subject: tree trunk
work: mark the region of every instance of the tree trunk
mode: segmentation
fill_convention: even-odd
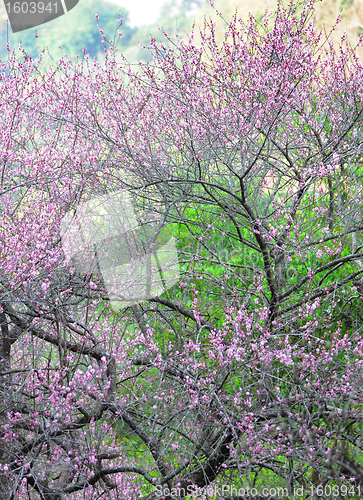
[[[8,422],[7,414],[11,409],[12,404],[11,383],[11,374],[7,373],[10,369],[10,343],[8,323],[7,322],[5,313],[3,311],[0,315],[0,467],[0,500],[9,500],[11,496],[11,479],[6,476],[6,468],[10,469],[11,459],[11,444],[3,441],[4,432],[5,426]]]

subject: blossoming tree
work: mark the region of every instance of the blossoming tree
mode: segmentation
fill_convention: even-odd
[[[206,22],[199,47],[190,39],[161,45],[151,42],[155,62],[133,69],[116,57],[115,44],[104,39],[106,62],[103,68],[88,59],[60,60],[56,68],[41,75],[25,54],[24,60],[12,54],[1,71],[1,88],[0,287],[1,358],[0,373],[0,499],[178,499],[198,494],[228,498],[248,498],[247,487],[286,488],[290,498],[305,498],[318,488],[359,497],[363,483],[362,450],[362,370],[363,352],[361,304],[363,298],[362,143],[363,66],[344,38],[339,52],[313,27],[313,2],[290,3],[265,16],[260,26],[252,16],[247,24],[234,18],[226,27],[224,44],[215,45],[213,27]],[[83,273],[67,264],[62,246],[61,220],[84,201],[121,189],[131,193],[145,218],[149,201],[178,246],[180,269],[179,282],[159,296],[116,310],[112,307],[100,269]]]

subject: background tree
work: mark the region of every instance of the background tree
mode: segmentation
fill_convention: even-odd
[[[149,62],[152,58],[148,49],[150,34],[161,40],[163,37],[159,30],[161,26],[172,36],[186,36],[192,25],[192,12],[202,5],[202,0],[183,0],[179,2],[166,2],[162,9],[158,20],[150,25],[130,28],[129,13],[123,6],[103,0],[97,1],[80,0],[77,6],[70,13],[42,26],[19,33],[12,34],[10,25],[7,29],[7,15],[4,5],[0,3],[0,58],[5,61],[9,55],[5,44],[9,41],[11,50],[21,43],[28,55],[35,59],[45,47],[57,61],[65,52],[72,60],[86,48],[91,58],[97,57],[100,62],[104,60],[103,48],[100,43],[101,37],[96,25],[95,14],[98,13],[100,25],[108,40],[114,39],[117,25],[118,11],[123,19],[121,31],[123,35],[118,42],[118,48],[132,64],[140,60]],[[50,61],[45,61],[43,57],[43,64],[49,65]]]
[[[135,70],[114,60],[112,46],[107,49],[104,69],[95,63],[65,60],[42,77],[29,60],[23,63],[13,55],[1,74],[1,109],[4,122],[1,132],[1,332],[2,336],[1,475],[2,498],[61,500],[68,498],[161,498],[184,498],[192,489],[210,486],[286,488],[291,498],[308,498],[307,488],[319,486],[358,498],[363,476],[361,462],[362,320],[361,316],[362,284],[362,64],[344,39],[338,55],[313,26],[313,3],[291,3],[279,5],[270,30],[268,14],[259,25],[252,16],[247,24],[232,18],[221,46],[215,43],[213,24],[204,26],[201,49],[191,39],[176,46],[152,42],[154,61]],[[180,246],[181,282],[154,300],[114,312],[100,273],[72,272],[66,264],[61,244],[60,223],[64,214],[97,195],[127,188],[141,209],[151,200]],[[225,499],[236,491],[226,490]],[[303,495],[294,489],[303,486]]]
[[[99,22],[108,39],[113,39],[116,32],[118,14],[119,10],[123,19],[122,30],[123,35],[119,42],[119,47],[124,51],[127,47],[136,29],[130,27],[127,10],[107,1],[87,0],[80,0],[77,6],[69,13],[41,26],[18,33],[13,34],[9,25],[8,34],[5,20],[1,27],[1,39],[0,56],[3,61],[7,60],[8,52],[5,45],[9,41],[11,50],[17,48],[20,42],[29,56],[35,60],[45,47],[57,61],[62,54],[67,54],[69,58],[74,59],[77,54],[83,54],[82,49],[86,49],[91,58],[97,57],[104,52],[101,43],[102,38],[98,29],[95,17],[96,12],[99,17]]]

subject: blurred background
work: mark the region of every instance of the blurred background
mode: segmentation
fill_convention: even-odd
[[[173,39],[178,35],[183,38],[191,29],[194,21],[197,27],[203,26],[204,16],[212,17],[217,25],[217,39],[222,39],[225,22],[216,16],[213,8],[204,0],[80,0],[77,6],[65,15],[39,27],[13,34],[7,20],[7,15],[3,1],[0,0],[0,57],[3,62],[7,57],[6,43],[10,41],[10,49],[18,48],[21,42],[27,54],[36,59],[45,46],[56,60],[65,52],[72,59],[85,48],[91,58],[96,57],[101,63],[104,57],[102,43],[95,16],[96,11],[99,16],[99,24],[108,39],[114,40],[119,10],[124,20],[120,30],[123,34],[118,45],[119,50],[131,64],[140,60],[145,62],[151,59],[149,50],[139,45],[148,45],[150,34],[159,40],[165,39],[158,28],[164,29]],[[348,40],[354,47],[363,31],[363,0],[325,0],[316,2],[316,22],[319,29],[325,26],[328,32],[341,11],[342,21],[339,27],[331,35],[336,45],[345,30],[348,34]],[[243,20],[247,20],[250,11],[258,20],[262,19],[265,9],[276,9],[277,0],[215,0],[215,7],[222,13],[225,20],[229,21],[236,10]],[[362,59],[363,49],[358,48],[358,54]]]

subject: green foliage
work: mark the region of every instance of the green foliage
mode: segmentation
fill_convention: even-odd
[[[107,40],[115,40],[115,34],[117,26],[118,11],[121,10],[121,17],[125,18],[119,31],[123,32],[118,48],[121,52],[128,44],[136,29],[132,29],[129,25],[128,12],[112,3],[95,0],[80,0],[79,4],[67,14],[41,26],[13,34],[9,28],[9,34],[10,50],[16,48],[21,42],[26,53],[34,59],[38,57],[42,50],[47,47],[52,56],[56,59],[66,52],[70,58],[74,59],[77,54],[82,54],[82,50],[85,48],[92,59],[102,52],[102,37],[97,27],[95,12],[99,15],[98,23],[105,35]],[[7,52],[3,37],[3,42],[0,48],[0,57],[5,60]],[[37,31],[39,38],[34,37]]]
[[[164,40],[164,36],[160,31],[160,27],[174,39],[176,35],[185,36],[190,30],[192,23],[190,13],[195,6],[200,7],[202,0],[184,0],[177,5],[172,1],[165,3],[158,19],[155,23],[145,26],[130,28],[128,9],[122,8],[122,0],[120,0],[120,6],[103,0],[80,0],[77,6],[65,15],[41,26],[13,34],[10,27],[8,37],[5,29],[0,35],[0,58],[4,61],[7,57],[6,42],[10,41],[10,50],[17,48],[20,42],[28,55],[36,59],[45,47],[56,60],[65,52],[72,59],[85,48],[90,57],[103,58],[102,38],[98,29],[95,14],[99,15],[99,25],[108,40],[116,40],[118,52],[123,54],[131,62],[151,60],[150,52],[145,48],[140,47],[140,44],[148,46],[151,35],[160,41]],[[122,35],[119,41],[116,29],[119,24],[117,20],[121,10],[122,25],[119,29]],[[34,37],[37,32],[39,37]]]

